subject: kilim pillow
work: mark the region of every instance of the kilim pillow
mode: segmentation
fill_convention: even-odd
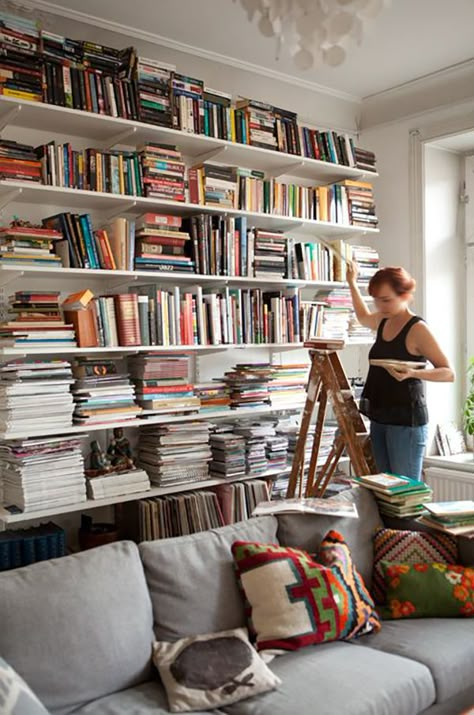
[[[338,578],[343,605],[341,616],[341,624],[342,628],[340,638],[344,640],[349,640],[371,632],[377,632],[380,628],[380,621],[375,609],[374,602],[353,562],[350,550],[343,537],[338,531],[330,530],[321,543],[317,556],[318,561],[331,568],[333,572]]]
[[[381,565],[385,578],[387,605],[384,609],[384,617],[393,619],[408,618],[425,618],[474,617],[474,568],[442,563],[420,564],[400,564],[382,561]]]
[[[376,603],[381,604],[385,603],[385,584],[381,565],[381,561],[411,564],[418,563],[431,563],[435,562],[449,564],[458,564],[458,551],[456,538],[446,534],[434,534],[427,532],[406,531],[382,528],[376,531],[374,538],[374,558],[373,571],[372,594]]]
[[[256,638],[258,650],[272,649],[295,650],[305,646],[337,640],[341,633],[341,614],[342,600],[337,579],[331,569],[315,562],[309,554],[300,550],[269,544],[238,541],[231,546],[239,580],[245,595],[249,628]]]
[[[250,643],[246,629],[240,628],[207,635],[192,636],[173,642],[155,642],[153,649],[153,660],[160,673],[166,691],[171,712],[211,710],[275,689],[282,681],[271,671]]]

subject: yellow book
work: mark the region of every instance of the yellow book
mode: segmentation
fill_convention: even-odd
[[[119,154],[118,159],[119,184],[119,190],[121,194],[125,194],[124,170],[123,158],[123,154]]]
[[[88,305],[94,297],[93,293],[90,289],[86,289],[81,291],[71,294],[65,298],[62,305],[65,310],[81,310],[86,309]]]
[[[37,96],[37,95],[26,92],[20,90],[16,90],[8,88],[3,88],[1,92],[4,96],[8,96],[14,98],[32,101],[38,102],[42,101],[41,97]]]
[[[232,142],[236,142],[236,137],[235,116],[235,108],[231,107],[230,110],[230,120],[231,136],[231,140]]]

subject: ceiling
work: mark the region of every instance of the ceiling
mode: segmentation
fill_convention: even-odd
[[[325,66],[305,71],[297,70],[286,52],[276,59],[274,40],[262,37],[257,28],[256,22],[250,23],[240,3],[232,0],[102,0],[56,0],[52,3],[41,0],[38,4],[44,9],[48,7],[65,8],[79,16],[83,13],[90,16],[165,38],[178,50],[183,43],[189,51],[212,53],[216,60],[232,59],[313,83],[331,90],[363,98],[453,65],[470,60],[474,55],[474,0],[392,0],[367,30],[361,46],[349,45],[345,63],[336,69]]]

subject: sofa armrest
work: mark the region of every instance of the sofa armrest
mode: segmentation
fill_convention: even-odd
[[[400,530],[423,531],[430,531],[434,533],[432,529],[412,518],[408,518],[404,519],[395,517],[383,516],[384,525],[388,528]],[[461,564],[467,566],[474,566],[474,538],[468,538],[465,536],[458,536],[457,538],[460,561]]]

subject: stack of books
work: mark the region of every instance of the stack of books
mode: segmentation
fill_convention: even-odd
[[[354,180],[346,180],[342,183],[345,188],[348,202],[350,225],[357,226],[363,228],[376,228],[378,225],[378,220],[376,214],[373,187],[371,183]]]
[[[256,408],[271,404],[270,397],[269,384],[273,374],[273,367],[268,363],[252,363],[244,364],[238,364],[230,371],[224,373],[223,381],[229,386],[231,409],[237,409],[241,407]]]
[[[288,239],[282,232],[272,232],[259,229],[254,229],[254,276],[257,278],[274,278],[279,279],[287,277],[288,253]]]
[[[148,491],[151,487],[148,475],[143,469],[133,469],[123,472],[113,472],[97,476],[86,476],[87,492],[90,499],[98,499],[109,498]]]
[[[1,33],[0,76],[0,94],[17,99],[25,99],[31,101],[42,101],[42,61],[39,51],[40,35],[38,23],[34,20],[1,11],[0,13]]]
[[[474,537],[474,500],[459,500],[457,501],[434,502],[425,504],[426,512],[418,519],[421,523],[437,530],[455,535],[464,535],[470,537]]]
[[[33,146],[6,139],[0,139],[0,180],[27,181],[41,183],[42,179],[42,172],[41,163],[36,156],[36,152]]]
[[[142,180],[145,196],[153,198],[175,201],[185,201],[185,166],[181,153],[175,145],[160,144],[148,142],[139,147],[139,152],[142,170]]]
[[[231,114],[232,95],[222,91],[204,87],[203,96],[203,132],[206,136],[232,141],[233,137]]]
[[[301,301],[301,329],[303,340],[309,340],[322,335],[323,325],[323,319],[325,304],[323,301],[313,301]]]
[[[60,293],[55,291],[43,292],[18,291],[9,298],[9,311],[13,314],[14,319],[0,324],[0,347],[41,347],[60,348],[76,346],[75,333],[73,327],[63,321],[59,307]]]
[[[269,421],[261,420],[263,421],[244,421],[238,424],[234,428],[234,433],[245,438],[246,466],[247,474],[254,476],[260,475],[267,471],[268,465],[266,454],[266,449],[267,439],[276,434],[273,424]]]
[[[174,67],[150,58],[139,57],[137,60],[136,75],[138,109],[140,120],[147,123],[170,128],[173,124],[173,116],[171,102],[171,79]]]
[[[190,202],[199,204],[233,209],[238,208],[238,194],[237,171],[235,167],[230,166],[207,164],[195,166],[189,169],[188,175],[189,191],[189,198]]]
[[[59,234],[67,242],[68,250],[68,263],[66,267],[102,269],[116,270],[116,268],[123,269],[127,267],[117,264],[115,256],[120,253],[117,249],[117,242],[114,242],[114,252],[106,229],[93,231],[91,218],[89,214],[80,215],[64,212],[47,217],[42,220],[43,226],[52,233]]]
[[[360,169],[366,171],[375,173],[377,171],[376,166],[376,157],[374,152],[360,148],[361,147],[355,147],[354,150],[355,166]]]
[[[347,134],[338,135],[335,131],[321,131],[307,127],[299,127],[300,137],[300,142],[302,149],[301,155],[319,160],[350,166],[355,166],[355,149],[352,138]]]
[[[65,530],[51,522],[36,527],[2,532],[0,536],[0,571],[3,571],[24,566],[44,560],[56,558],[65,555]]]
[[[289,442],[288,438],[283,435],[275,435],[273,436],[268,436],[265,441],[265,450],[268,468],[270,470],[279,470],[283,471],[287,468],[288,460],[288,452]]]
[[[247,216],[237,218],[206,214],[198,214],[185,220],[185,226],[191,236],[193,259],[197,273],[209,275],[238,276],[252,275],[253,258],[251,236],[252,232],[247,230]]]
[[[281,408],[296,409],[305,405],[306,394],[305,390],[308,376],[308,366],[305,362],[292,364],[272,365],[273,372],[269,384],[270,397],[272,406]]]
[[[28,513],[47,508],[54,508],[86,501],[86,486],[84,474],[84,460],[82,455],[80,439],[65,436],[41,439],[16,440],[0,443],[0,460],[3,490],[3,503],[6,509],[12,513],[23,512]]]
[[[380,512],[389,516],[404,517],[414,517],[425,513],[426,503],[432,501],[432,489],[422,481],[416,480],[403,476],[386,473],[366,475],[354,479],[355,482],[372,491],[377,501]]]
[[[54,241],[63,239],[63,235],[59,231],[26,225],[12,225],[7,227],[0,227],[0,263],[16,263],[22,265],[61,266],[61,258],[54,253]]]
[[[210,471],[212,476],[223,478],[234,478],[245,476],[246,472],[246,443],[245,438],[234,433],[232,426],[228,426],[220,425],[219,430],[211,434],[210,439],[210,444],[212,452],[212,460],[210,464]],[[222,431],[225,429],[229,431]]]
[[[373,275],[379,270],[380,264],[379,254],[377,250],[369,246],[352,246],[352,255],[353,259],[358,265],[358,283],[361,285],[367,286]]]
[[[325,305],[323,309],[321,335],[326,338],[347,339],[349,324],[353,309],[349,290],[344,288],[335,288],[318,291],[317,300],[323,301]]]
[[[251,99],[241,99],[236,102],[236,106],[237,110],[243,110],[245,118],[245,123],[248,130],[248,135],[243,142],[261,148],[278,150],[278,145],[276,131],[276,125],[275,108],[271,105],[267,104]]]
[[[158,486],[172,486],[192,482],[205,480],[209,478],[209,463],[212,457],[209,441],[209,435],[210,425],[203,421],[192,421],[183,423],[154,426],[148,426],[142,429],[140,433],[138,447],[138,460],[141,467],[146,470],[153,485]]]
[[[36,430],[60,428],[71,426],[74,406],[70,388],[73,382],[70,362],[58,360],[46,360],[44,361],[11,362],[0,366],[0,430],[7,436],[9,432],[21,431],[27,434]]]
[[[194,392],[200,403],[200,412],[228,411],[230,407],[229,389],[226,383],[217,379],[213,382],[196,384],[194,386]]]
[[[194,272],[194,263],[189,255],[187,255],[190,237],[189,233],[181,230],[182,217],[152,213],[146,213],[138,218],[135,225],[135,269],[140,270],[147,270],[173,272]]]
[[[105,424],[125,420],[132,420],[141,414],[142,409],[135,401],[135,389],[127,372],[119,372],[117,365],[114,360],[82,357],[77,359],[73,365],[73,374],[75,381],[72,387],[75,406],[73,419],[76,424]]]
[[[217,496],[213,491],[198,491],[158,498],[152,498],[138,501],[139,525],[139,537],[140,541],[166,538],[191,534],[198,532],[221,527],[225,524]]]
[[[185,354],[155,355],[142,354],[131,358],[129,362],[130,374],[135,384],[136,398],[138,403],[148,415],[156,414],[190,413],[199,410],[201,400],[195,394],[193,385],[189,380],[189,368],[190,356]]]
[[[190,133],[199,134],[203,132],[203,97],[204,85],[203,81],[173,72],[171,81],[172,89],[173,113],[173,124],[174,128]]]

